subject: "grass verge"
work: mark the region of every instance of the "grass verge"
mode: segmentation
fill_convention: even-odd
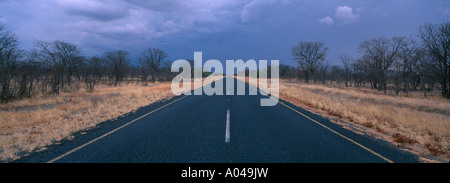
[[[60,141],[65,138],[72,138],[71,135],[75,132],[91,128],[104,121],[116,118],[122,115],[136,110],[141,107],[163,100],[171,99],[173,96],[170,83],[156,83],[148,86],[137,84],[130,84],[117,87],[103,86],[96,87],[96,90],[92,93],[85,93],[85,91],[62,93],[58,96],[50,97],[35,97],[0,105],[0,161],[6,161],[16,159],[30,152],[44,150],[46,146],[54,143]]]
[[[296,82],[289,82],[282,79],[279,84],[279,98],[328,118],[333,122],[358,133],[368,135],[391,142],[400,148],[419,155],[424,162],[448,162],[450,159],[450,101],[441,97],[433,96],[426,98],[421,98],[421,93],[413,94],[406,96],[385,95],[378,91],[374,90],[349,87],[334,87],[315,84],[307,84]],[[253,81],[252,85],[257,86]]]

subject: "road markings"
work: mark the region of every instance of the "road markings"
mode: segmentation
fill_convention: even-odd
[[[281,104],[294,111],[310,120],[319,125],[336,134],[345,139],[362,148],[366,150],[376,156],[390,163],[394,163],[394,162],[370,149],[359,143],[347,137],[323,124],[313,119],[302,113],[287,105],[283,103],[281,103]]]
[[[278,100],[279,102],[277,103],[281,104],[286,107],[299,114],[308,119],[321,126],[339,136],[362,148],[374,155],[384,160],[389,163],[394,163],[393,161],[379,154],[367,147],[345,136],[340,133],[321,123],[317,121],[302,113],[297,110]],[[250,86],[254,89],[257,90],[259,89],[255,87],[251,85],[248,86]],[[261,92],[268,93],[264,91],[260,89],[259,88],[260,92]],[[269,97],[273,100],[276,100],[272,97],[274,96]]]
[[[45,163],[52,163],[73,153],[74,152],[79,150],[101,139],[123,128],[155,112],[163,108],[180,100],[188,96],[186,95],[169,103],[162,106],[137,118],[115,129],[96,138],[88,142],[69,151]]]
[[[230,141],[230,111],[231,110],[227,109],[227,113],[226,126],[225,139],[225,143],[229,143]]]

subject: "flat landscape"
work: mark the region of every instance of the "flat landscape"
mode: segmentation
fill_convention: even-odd
[[[52,146],[42,152],[38,152],[17,160],[14,162],[140,162],[163,163],[201,163],[226,162],[230,163],[311,162],[366,162],[370,163],[407,162],[419,162],[419,157],[412,153],[400,150],[395,145],[363,135],[355,133],[327,120],[327,119],[284,101],[272,107],[264,107],[259,105],[260,99],[266,96],[259,95],[223,95],[196,95],[178,96],[166,101],[151,105],[125,117],[109,122],[101,128],[89,131],[84,135],[80,135],[73,139],[59,145]],[[254,87],[246,84],[246,90],[258,90]],[[243,81],[235,79],[236,84]]]
[[[450,7],[449,0],[368,1],[246,0],[209,1],[177,0],[113,0],[80,0],[0,1],[0,164],[7,166],[26,166],[32,163],[149,163],[158,175],[170,173],[170,177],[195,178],[197,169],[211,181],[215,170],[212,166],[222,166],[218,172],[226,168],[240,175],[258,171],[282,172],[281,176],[287,175],[280,166],[300,173],[300,166],[324,168],[330,163],[337,167],[352,166],[375,175],[388,175],[363,169],[365,167],[388,170],[380,167],[415,166],[438,166],[450,162]],[[369,165],[352,163],[379,163],[383,165]],[[392,163],[409,163],[406,165],[386,165]],[[259,169],[250,166],[260,164]]]
[[[136,110],[141,107],[145,106],[158,101],[169,99],[174,96],[170,89],[170,83],[159,83],[148,86],[130,84],[119,87],[99,87],[94,93],[74,92],[68,92],[56,97],[35,97],[6,104],[0,105],[0,156],[2,160],[14,159],[30,152],[42,150],[46,146],[57,143],[63,139],[71,138],[72,134],[78,131],[91,128],[104,121],[116,118],[122,115]]]
[[[326,116],[333,122],[353,131],[385,140],[391,142],[402,149],[410,151],[418,155],[424,156],[431,155],[445,160],[449,160],[450,124],[450,101],[443,99],[430,97],[425,99],[419,94],[416,94],[420,96],[403,96],[385,95],[381,92],[377,92],[369,89],[363,89],[339,87],[334,87],[311,84],[301,84],[294,82],[282,82],[280,85],[280,98],[290,102],[295,105],[304,107],[320,115]]]

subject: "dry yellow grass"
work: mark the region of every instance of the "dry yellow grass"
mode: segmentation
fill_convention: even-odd
[[[450,101],[438,96],[431,96],[427,98],[423,98],[421,93],[411,93],[407,96],[384,95],[382,91],[349,87],[347,88],[339,86],[332,87],[316,84],[307,84],[282,80],[279,84],[279,98],[329,118],[330,120],[358,133],[367,134],[394,143],[399,147],[422,156],[422,160],[427,161],[427,156],[432,156],[445,162],[450,160]],[[257,87],[256,80],[250,80],[247,78],[239,78]],[[270,80],[263,80],[270,84]],[[274,88],[269,88],[268,91]]]
[[[33,151],[43,150],[48,145],[58,142],[65,138],[72,138],[71,135],[77,131],[84,130],[94,127],[98,124],[107,120],[116,118],[122,115],[136,110],[144,106],[154,103],[158,101],[170,99],[174,96],[171,89],[171,82],[166,82],[162,83],[153,83],[147,86],[140,84],[128,84],[117,87],[107,86],[98,86],[93,93],[87,93],[83,91],[62,93],[58,96],[50,97],[37,96],[30,99],[26,99],[0,105],[0,161],[6,161],[18,158],[23,155]],[[213,80],[198,79],[190,83],[191,89],[195,89],[194,82],[200,82],[195,86],[200,86],[211,83]],[[224,76],[215,76],[208,78],[218,79]]]
[[[293,83],[281,81],[279,87],[279,97],[296,105],[301,106],[329,117],[334,121],[348,128],[390,141],[401,147],[421,155],[431,155],[447,161],[450,159],[450,101],[438,97],[420,98],[413,94],[407,97],[403,96],[398,97],[381,94],[373,90],[350,88],[329,87],[321,85]],[[98,86],[94,93],[76,92],[66,93],[53,97],[37,97],[0,105],[0,160],[10,160],[32,151],[42,149],[48,145],[70,137],[74,132],[91,128],[102,122],[119,116],[160,100],[171,98],[173,95],[170,88],[170,83],[159,83],[149,86],[145,86],[133,84],[115,87]],[[251,84],[256,86],[256,82]]]
[[[328,87],[323,85],[280,82],[280,98],[295,104],[327,116],[345,127],[355,130],[367,132],[376,137],[393,142],[398,146],[421,155],[431,155],[447,161],[450,159],[450,101],[445,99],[434,97],[425,99],[412,96],[408,97],[403,96],[399,97],[379,94],[375,92],[367,92],[365,89]]]
[[[48,145],[70,137],[74,132],[91,128],[104,121],[115,118],[119,116],[155,102],[173,97],[169,83],[157,83],[152,85],[147,86],[132,84],[115,87],[100,86],[92,93],[78,92],[64,93],[54,97],[35,97],[6,104],[0,105],[0,160],[10,160],[32,151],[41,149]]]

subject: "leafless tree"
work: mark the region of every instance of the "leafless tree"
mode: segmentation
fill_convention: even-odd
[[[115,86],[117,86],[125,77],[126,76],[129,65],[129,61],[127,57],[128,57],[129,53],[127,51],[123,50],[118,50],[114,51],[109,51],[105,53],[105,60],[106,64],[110,67],[111,78],[113,79],[114,85]]]
[[[39,58],[39,53],[36,49],[32,49],[28,51],[24,51],[23,56],[23,57],[19,63],[18,69],[16,72],[16,74],[18,78],[19,86],[20,84],[18,96],[21,100],[24,97],[31,97],[33,93],[34,85],[34,81],[38,79],[39,75],[41,75],[42,74],[43,66],[40,59]]]
[[[420,88],[424,95],[424,97],[427,97],[425,86],[426,83],[431,80],[433,74],[434,66],[436,64],[433,64],[430,58],[429,54],[414,41],[412,41],[409,54],[412,71],[413,73],[419,77]]]
[[[146,81],[147,77],[145,76],[148,76],[147,73],[151,76],[153,82],[154,81],[159,80],[160,76],[158,75],[160,75],[159,71],[160,71],[161,64],[163,64],[168,55],[166,52],[158,48],[149,48],[142,52],[138,59],[144,72],[143,72],[145,77],[144,80]]]
[[[297,69],[295,67],[283,64],[279,64],[279,72],[280,76],[278,77],[282,78],[286,78],[290,80],[293,78],[297,77],[296,76]]]
[[[0,87],[1,85],[0,92],[0,102],[4,103],[8,102],[11,98],[12,94],[10,90],[10,85],[14,75],[17,68],[17,63],[20,57],[20,51],[18,47],[18,37],[13,33],[9,31],[4,31],[4,25],[0,25]]]
[[[291,49],[291,52],[294,58],[298,63],[300,68],[303,73],[306,84],[307,83],[312,79],[316,80],[315,75],[315,73],[319,65],[320,61],[324,61],[325,60],[328,49],[323,42],[303,42],[301,41],[295,46]]]
[[[391,39],[381,37],[379,38],[372,39],[368,41],[364,41],[359,45],[359,49],[363,52],[363,59],[367,61],[370,65],[376,76],[378,80],[382,86],[385,94],[386,94],[388,80],[388,71],[392,65],[392,64],[398,57],[401,49],[406,46],[404,37],[395,37]]]
[[[342,63],[343,69],[343,73],[345,84],[345,88],[346,86],[347,88],[350,77],[351,71],[351,65],[353,62],[353,58],[350,56],[346,54],[340,54],[338,57],[341,63]]]
[[[319,80],[321,83],[325,85],[327,80],[330,80],[330,63],[327,61],[323,63],[319,63],[317,69],[317,76],[315,78]]]
[[[170,81],[174,76],[175,78],[175,73],[171,72],[171,69],[172,61],[168,60],[165,60],[163,63],[163,67],[161,69],[160,75],[161,75],[163,80],[166,81]]]
[[[81,69],[81,72],[83,77],[84,83],[86,87],[86,92],[91,93],[93,92],[97,83],[100,82],[103,72],[102,73],[104,61],[101,57],[94,56],[84,59]]]
[[[339,65],[331,65],[329,70],[329,74],[328,75],[327,80],[334,82],[340,83],[340,82],[344,81],[344,85],[345,83],[345,75],[344,71],[343,66]]]
[[[419,27],[419,37],[422,41],[423,46],[428,53],[433,57],[433,60],[439,68],[438,73],[441,86],[441,92],[442,96],[446,98],[450,98],[450,22],[447,21],[440,24],[435,24],[427,23]]]
[[[71,86],[72,82],[72,76],[76,76],[80,80],[79,69],[82,63],[82,58],[81,49],[77,46],[73,44],[67,42],[56,40],[58,41],[49,42],[36,40],[35,43],[41,54],[41,57],[47,65],[52,76],[50,78],[51,82],[52,92],[58,94],[60,90],[65,88],[66,83],[70,90],[72,90]]]
[[[46,81],[44,82],[50,84],[51,88],[51,93],[59,94],[61,86],[61,83],[63,83],[63,79],[64,67],[63,63],[61,63],[52,47],[52,43],[43,41],[36,40],[34,43],[40,54],[39,56],[41,60],[45,63],[47,70]]]
[[[82,53],[81,49],[77,46],[73,44],[66,42],[57,40],[53,42],[54,45],[57,51],[57,55],[65,67],[65,77],[67,81],[67,86],[70,87],[72,83],[72,77],[75,76],[78,80],[82,79],[80,77],[80,71],[79,71],[82,65],[84,58],[82,55]],[[64,81],[62,87],[64,88]]]

